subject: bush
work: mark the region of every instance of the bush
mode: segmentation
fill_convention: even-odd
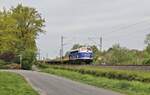
[[[5,65],[7,63],[5,61],[1,60],[0,61],[0,65]]]
[[[149,64],[150,66],[150,59],[148,58],[149,59],[145,59],[143,62],[144,65],[148,65]]]
[[[2,60],[0,60],[0,69],[20,69],[20,65],[18,64],[6,62]]]
[[[150,81],[150,76],[149,72],[135,71],[120,70],[108,69],[100,68],[92,67],[92,66],[90,67],[86,66],[88,67],[84,66],[83,67],[81,66],[69,66],[53,65],[47,65],[47,67],[48,67],[56,69],[62,69],[71,71],[75,71],[83,74],[88,74],[98,77],[106,77],[112,79],[126,80],[131,81],[136,81],[145,82],[149,83]]]
[[[36,53],[34,51],[30,50],[27,50],[23,52],[22,57],[22,64],[21,68],[27,70],[28,70],[32,69],[32,65],[36,62]]]
[[[8,64],[4,66],[6,70],[7,69],[20,69],[20,65],[19,64],[11,63],[12,64]]]
[[[40,63],[36,65],[39,65],[37,66],[43,69],[47,68],[49,67],[45,64],[42,64]]]
[[[31,70],[32,68],[32,63],[31,63],[27,60],[23,60],[22,63],[21,68],[27,70]]]
[[[7,63],[5,61],[1,60],[0,61],[0,69],[5,69],[6,67],[5,66]]]
[[[1,59],[7,62],[13,61],[15,57],[15,54],[11,52],[5,52],[1,54],[0,55],[0,59]]]

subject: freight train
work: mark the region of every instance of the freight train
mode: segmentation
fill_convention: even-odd
[[[66,64],[91,64],[93,61],[93,52],[91,48],[87,47],[82,47],[80,48],[68,51],[66,54],[61,60],[57,59],[46,61],[45,62],[49,64],[63,64],[61,63]]]

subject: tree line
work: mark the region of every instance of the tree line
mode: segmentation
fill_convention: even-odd
[[[144,50],[129,49],[125,47],[121,47],[119,44],[115,44],[107,50],[101,51],[97,48],[98,47],[94,45],[90,46],[93,51],[94,56],[93,57],[93,63],[97,64],[101,64],[116,65],[114,64],[123,65],[142,65],[142,64],[146,65],[150,64],[150,35],[149,33],[146,37],[144,43],[145,41],[146,47],[145,46]],[[85,45],[76,44],[70,49],[76,49],[81,47]]]
[[[18,6],[10,8],[11,9],[4,9],[0,11],[0,59],[8,62],[12,61],[18,63],[21,56],[22,58],[22,64],[24,69],[26,69],[31,68],[31,64],[35,62],[36,60],[37,48],[36,44],[36,40],[39,34],[45,32],[43,28],[44,26],[45,20],[42,18],[40,13],[34,8],[28,7],[21,4],[18,5]]]

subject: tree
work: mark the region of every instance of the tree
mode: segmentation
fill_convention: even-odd
[[[145,44],[147,44],[146,50],[150,55],[150,35],[149,33],[146,37],[145,42]]]
[[[72,50],[80,48],[84,46],[85,45],[76,44],[75,43],[71,49]]]
[[[24,55],[23,59],[25,63],[29,62],[30,63],[34,63],[30,61],[35,61],[36,59],[36,51],[37,53],[36,41],[35,41],[39,33],[43,33],[45,32],[43,29],[45,20],[41,17],[41,15],[35,8],[31,8],[26,6],[22,6],[20,3],[17,7],[13,7],[9,10],[6,11],[5,9],[2,11],[0,11],[0,48],[0,55],[4,56],[5,58],[5,54],[9,55],[11,54],[17,56],[21,54]],[[32,55],[32,58],[28,58],[26,57],[31,57]],[[28,61],[25,61],[26,60]]]
[[[20,38],[20,42],[18,44],[17,42],[18,53],[23,55],[23,63],[22,68],[25,69],[31,69],[32,63],[34,63],[36,59],[36,56],[35,56],[37,52],[36,41],[35,41],[37,37],[39,34],[40,33],[44,33],[45,31],[43,29],[45,20],[43,19],[36,9],[24,6],[23,7],[20,3],[16,8],[13,8],[11,9],[12,13],[12,18],[16,20],[17,24],[16,25],[18,31],[19,31],[16,35],[19,40]]]
[[[0,46],[0,53],[7,52],[16,52],[15,43],[20,40],[16,38],[16,33],[18,32],[16,26],[16,22],[11,16],[11,12],[9,11],[3,10],[5,11],[1,11],[0,14],[0,43],[1,41]]]
[[[91,46],[90,46],[93,52],[93,63],[100,63],[101,60],[100,60],[102,56],[102,53],[98,50],[97,46],[93,45]]]
[[[98,48],[96,47],[98,46],[93,45],[89,47],[92,49],[92,50],[94,54],[99,52]]]
[[[18,34],[17,32],[17,38],[21,40],[21,41],[18,45],[18,47],[20,51],[24,51],[27,48],[29,48],[36,51],[36,43],[35,41],[36,37],[40,34],[38,33],[42,33],[45,31],[42,28],[44,25],[45,20],[43,19],[36,9],[24,6],[23,7],[20,3],[16,8],[12,8],[11,10],[12,12],[12,16],[17,22],[16,26],[19,32]]]
[[[129,61],[132,60],[133,56],[132,58],[132,53],[126,48],[122,47],[121,48],[119,44],[116,44],[111,47],[113,48],[108,49],[108,50],[104,56],[104,62],[110,64],[128,64]]]
[[[146,44],[150,45],[150,35],[149,33],[146,37],[145,41],[145,45]]]

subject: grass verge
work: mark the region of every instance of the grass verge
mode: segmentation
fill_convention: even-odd
[[[139,71],[123,70],[115,70],[110,68],[106,68],[91,66],[75,66],[71,65],[73,66],[69,65],[48,65],[40,64],[42,65],[38,65],[42,68],[48,68],[48,67],[56,69],[62,69],[72,71],[78,72],[84,74],[88,74],[98,77],[106,77],[110,79],[126,80],[131,81],[138,81],[148,83],[150,83],[150,72]]]
[[[0,71],[0,95],[39,95],[37,92],[33,90],[29,84],[27,83],[23,77],[17,74],[15,74],[13,73]]]
[[[52,68],[48,67],[50,68],[42,68],[41,71],[52,74],[65,77],[76,81],[80,81],[80,82],[95,86],[109,89],[123,93],[127,94],[128,95],[149,95],[150,91],[150,84],[144,83],[137,81],[130,81],[124,80],[110,79],[103,77],[97,77],[92,75],[86,74],[82,74],[78,72],[66,70],[64,69],[58,69]]]

